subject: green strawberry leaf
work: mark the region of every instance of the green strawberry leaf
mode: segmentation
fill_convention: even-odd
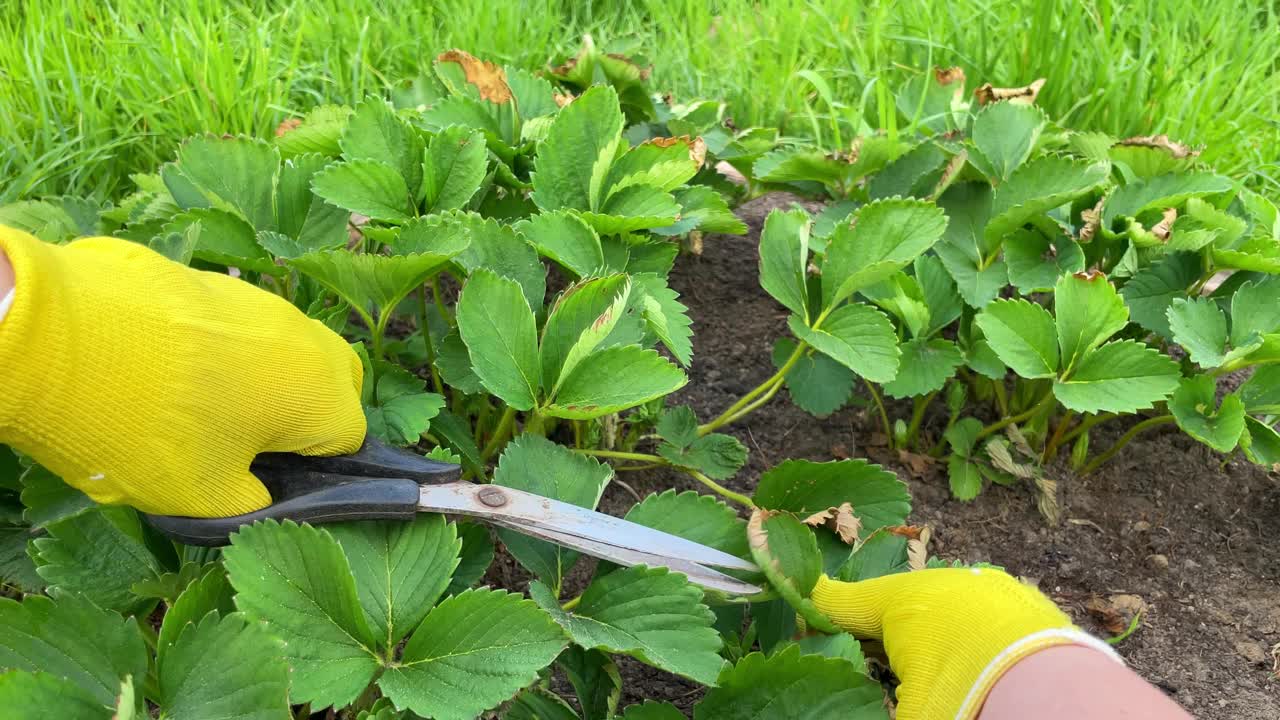
[[[299,271],[337,294],[370,319],[370,308],[376,308],[377,318],[385,320],[398,304],[429,277],[443,268],[451,258],[461,250],[460,244],[455,242],[420,254],[391,256],[353,252],[346,250],[333,250],[310,253],[288,261]]]
[[[968,246],[939,244],[936,248],[936,254],[954,280],[958,290],[967,305],[981,310],[997,297],[1009,282],[1008,270],[1004,259],[997,259],[985,265],[981,265],[979,257],[975,254],[971,254]]]
[[[147,603],[131,593],[133,583],[160,577],[159,562],[146,546],[141,525],[135,511],[125,507],[98,507],[90,511],[54,522],[47,527],[48,537],[34,539],[31,544],[31,552],[39,574],[46,581],[50,595],[58,598],[80,595],[101,607],[111,610],[132,611]]]
[[[747,448],[734,437],[717,432],[693,439],[690,443],[685,444],[668,441],[661,444],[657,449],[658,454],[676,466],[698,471],[714,479],[726,479],[733,476],[745,464],[748,453]],[[687,406],[678,410],[688,410]]]
[[[569,272],[576,278],[588,277],[604,266],[604,257],[600,239],[592,228],[577,215],[566,211],[539,213],[517,224],[515,229],[536,248],[539,254],[551,260]]]
[[[861,289],[877,282],[905,267],[936,243],[943,236],[948,221],[940,208],[928,202],[895,198],[873,202],[856,210],[851,223],[838,224],[829,240],[822,268],[822,295],[824,307],[831,308]]]
[[[284,643],[271,635],[265,626],[248,620],[239,613],[221,617],[210,612],[199,622],[186,625],[172,644],[163,648],[157,658],[158,702],[165,716],[195,720],[245,720],[284,715],[289,712],[289,668],[282,654]]]
[[[1244,404],[1246,411],[1252,414],[1269,415],[1280,415],[1280,365],[1268,365],[1257,367],[1251,377],[1240,386],[1238,392]]]
[[[378,686],[397,706],[437,720],[469,720],[509,698],[536,679],[538,671],[551,663],[567,643],[562,629],[532,601],[502,590],[469,590],[449,598],[433,609],[405,646],[400,661],[379,678]]]
[[[273,199],[280,166],[280,154],[274,147],[262,141],[240,137],[224,138],[211,135],[204,135],[187,139],[179,149],[175,168],[185,179],[189,180],[206,199],[233,210],[256,230],[274,229]],[[201,205],[183,205],[183,208],[207,206]]]
[[[1072,238],[1060,233],[1051,240],[1038,231],[1022,229],[1015,231],[1004,239],[1004,249],[1009,279],[1023,294],[1052,290],[1062,275],[1080,272],[1085,269],[1084,255],[1079,245]]]
[[[824,354],[806,351],[787,374],[785,383],[792,402],[802,409],[819,418],[825,417],[844,407],[852,396],[856,376],[844,366]],[[775,343],[772,358],[775,367],[781,369],[796,347],[796,342],[788,338],[780,338]]]
[[[1271,334],[1280,330],[1280,278],[1268,277],[1264,279],[1243,283],[1232,297],[1231,306],[1231,325],[1230,340],[1233,347],[1241,347],[1256,341],[1257,336]]]
[[[196,241],[191,253],[194,258],[208,262],[268,274],[282,274],[285,269],[276,265],[273,259],[259,242],[253,228],[244,220],[230,211],[209,208],[205,209],[193,209],[177,215],[164,225],[161,231],[163,235],[179,234],[184,236],[183,246],[192,235]]]
[[[797,337],[867,380],[882,383],[892,380],[898,372],[900,352],[895,331],[889,319],[880,311],[865,304],[853,303],[838,308],[826,318],[820,329],[807,328],[796,315],[789,317],[788,326]]]
[[[1084,413],[1104,412],[1129,413],[1146,408],[1167,398],[1177,387],[1180,373],[1177,363],[1153,349],[1133,341],[1116,341],[1104,345],[1087,353],[1065,379],[1055,380],[1054,395],[1068,409]]]
[[[678,220],[681,208],[672,195],[651,185],[631,185],[614,194],[595,212],[583,211],[582,218],[602,235],[620,234],[646,229],[668,227]]]
[[[1122,217],[1136,217],[1142,212],[1179,206],[1190,198],[1227,192],[1234,188],[1234,183],[1226,177],[1205,173],[1169,174],[1129,183],[1117,188],[1107,197],[1102,214],[1103,228],[1111,228],[1115,220]]]
[[[309,702],[315,707],[342,707],[354,701],[374,677],[381,664],[376,652],[377,643],[361,607],[351,567],[340,545],[328,531],[307,525],[269,520],[245,527],[231,537],[231,545],[223,550],[224,562],[231,582],[236,591],[236,606],[252,619],[266,623],[271,633],[285,640],[285,655],[292,670],[290,698],[293,703]]]
[[[47,469],[39,465],[33,465],[21,475],[21,500],[24,507],[23,519],[31,528],[43,528],[60,520],[81,514],[97,506],[86,494],[71,486]]]
[[[613,477],[613,469],[589,457],[575,453],[540,436],[525,433],[509,443],[503,453],[494,474],[494,483],[590,509],[595,508],[606,486]],[[503,529],[499,534],[507,550],[523,565],[553,588],[559,589],[562,579],[578,560],[578,553],[547,542],[533,539],[517,532]]]
[[[605,184],[605,199],[626,188],[638,184],[649,185],[669,193],[692,179],[700,167],[693,156],[694,144],[688,137],[652,138],[627,150],[612,163]]]
[[[784,211],[775,209],[771,211],[765,221],[759,243],[760,271],[760,284],[776,300],[808,322],[806,277],[808,260],[809,218],[803,210]]]
[[[275,142],[283,155],[289,157],[309,153],[314,153],[331,158],[336,157],[341,153],[340,140],[353,110],[349,107],[336,105],[321,105],[312,110],[301,120],[301,124],[276,137]]]
[[[1129,314],[1123,300],[1104,274],[1094,272],[1062,276],[1055,289],[1055,306],[1057,331],[1062,366],[1069,370],[1074,367],[1090,352],[1126,326]]]
[[[963,313],[964,304],[954,280],[939,257],[932,255],[924,255],[917,258],[914,263],[915,278],[921,289],[925,303],[928,308],[928,323],[921,331],[920,336],[929,337],[948,326]]]
[[[487,270],[474,271],[462,291],[457,304],[457,319],[459,331],[469,351],[475,373],[487,389],[518,410],[531,410],[537,402],[541,373],[535,319],[518,283]]]
[[[583,720],[609,720],[615,717],[622,690],[622,679],[616,666],[608,654],[597,650],[589,650],[570,644],[556,661],[556,665],[564,672],[573,687],[582,709]],[[568,718],[578,718],[572,712]]]
[[[378,523],[356,521],[329,526],[330,531],[346,555],[356,582],[358,596],[370,627],[383,651],[394,649],[397,643],[416,628],[449,585],[454,568],[458,565],[461,545],[454,524],[446,522],[442,515],[421,515],[410,522]]]
[[[888,720],[883,692],[879,682],[858,671],[856,666],[848,660],[801,654],[799,646],[793,645],[768,656],[758,652],[752,653],[721,673],[715,686],[694,709],[694,720]]]
[[[948,470],[949,484],[953,497],[962,501],[970,501],[978,495],[982,487],[982,475],[979,467],[974,460],[974,447],[983,426],[981,422],[975,418],[968,417],[960,420],[947,430],[944,436],[951,449],[951,453],[948,458]],[[905,552],[905,541],[903,547]]]
[[[1185,298],[1188,290],[1198,279],[1201,273],[1201,259],[1194,253],[1171,253],[1135,274],[1120,291],[1129,309],[1132,320],[1144,328],[1167,338],[1173,337],[1167,313],[1174,299]]]
[[[1054,318],[1045,308],[1026,299],[992,301],[975,319],[975,323],[981,330],[987,342],[1002,362],[1023,378],[1046,378],[1056,376],[1060,366]]]
[[[852,505],[854,514],[861,520],[862,537],[883,526],[903,524],[910,510],[910,497],[905,485],[891,472],[860,459],[821,463],[804,460],[787,460],[762,474],[753,499],[758,506],[775,510],[784,510],[805,516],[838,507],[847,502]]]
[[[488,526],[475,522],[461,521],[454,524],[461,544],[458,562],[448,586],[445,591],[446,596],[458,594],[473,587],[482,578],[494,559],[495,547]]]
[[[209,564],[201,571],[201,575],[188,584],[170,604],[165,614],[156,642],[156,652],[162,654],[177,641],[178,637],[187,627],[197,623],[208,614],[215,613],[225,616],[235,611],[232,590],[224,568],[219,564]]]
[[[675,190],[671,193],[680,207],[679,221],[667,227],[652,228],[654,234],[667,236],[682,235],[694,230],[709,233],[740,235],[747,233],[747,225],[732,212],[723,194],[710,187],[697,185]]]
[[[942,167],[950,157],[936,143],[926,140],[896,159],[871,178],[868,184],[868,194],[871,200],[875,200],[897,196],[925,198],[932,193],[940,177]]]
[[[687,381],[687,376],[675,365],[663,358],[655,351],[633,346],[615,346],[589,354],[562,383],[551,404],[544,409],[549,416],[573,419],[587,419],[618,412],[669,394],[681,388]]]
[[[329,163],[329,158],[316,154],[305,154],[286,160],[281,168],[275,199],[276,229],[285,236],[295,239],[305,252],[342,246],[348,240],[347,231],[349,213],[325,202],[314,193],[311,188],[313,177]]]
[[[1226,317],[1216,302],[1208,298],[1175,298],[1170,303],[1167,316],[1173,340],[1186,350],[1190,359],[1205,368],[1219,367],[1225,360],[1228,338]]]
[[[681,575],[662,568],[635,566],[616,570],[593,580],[572,612],[563,611],[554,593],[543,584],[536,582],[530,585],[530,596],[564,628],[576,644],[586,648],[626,654],[653,666],[705,684],[714,682],[724,663],[719,654],[721,639],[714,627],[715,615],[702,603],[703,591]]]
[[[625,516],[626,520],[659,530],[744,558],[749,557],[746,536],[746,522],[737,515],[736,511],[714,497],[693,491],[680,492],[667,490],[661,493],[649,495],[630,509]]]
[[[30,593],[42,593],[45,589],[45,582],[37,572],[35,564],[28,552],[28,542],[41,532],[24,527],[0,527],[0,585]]]
[[[388,103],[380,97],[370,97],[358,105],[348,120],[339,143],[345,160],[365,160],[378,162],[395,169],[403,179],[408,196],[417,196],[423,181],[423,143],[419,132],[395,114]]]
[[[823,632],[831,633],[839,631],[831,621],[819,612],[808,597],[823,571],[823,559],[813,530],[789,513],[756,509],[752,514],[747,531],[750,549],[755,563],[760,567],[772,588],[807,621],[807,625]]]
[[[692,341],[692,322],[687,314],[688,308],[679,301],[679,294],[670,288],[664,276],[650,273],[632,274],[633,293],[641,303],[640,313],[645,324],[646,338],[661,342],[678,362],[687,367],[691,361],[693,352]]]
[[[376,402],[363,406],[369,433],[390,444],[404,446],[415,444],[428,429],[432,420],[445,405],[444,397],[434,393],[425,392],[425,381],[393,364],[379,361],[374,363],[377,372],[365,376],[371,382],[376,373],[377,384],[375,394]]]
[[[470,243],[465,250],[456,256],[456,262],[470,274],[483,268],[518,282],[529,305],[535,311],[543,307],[546,289],[546,270],[534,248],[519,235],[513,227],[501,224],[491,218],[484,218],[472,213],[451,216],[466,226],[470,237]]]
[[[0,687],[21,671],[36,671],[48,678],[56,678],[58,687],[73,688],[75,697],[85,703],[91,701],[100,706],[114,706],[122,679],[129,677],[144,678],[147,672],[148,654],[139,627],[134,621],[98,607],[85,598],[68,595],[55,600],[37,595],[29,595],[21,603],[7,598],[0,598],[0,664],[7,672],[0,675]],[[34,716],[40,718],[49,707]],[[52,686],[52,680],[40,685]]]
[[[334,206],[365,215],[373,219],[397,224],[407,222],[413,214],[409,187],[396,167],[388,163],[372,160],[350,160],[329,165],[313,176],[312,187],[315,194]]]
[[[564,367],[575,346],[579,347],[574,360],[575,364],[580,362],[584,356],[604,341],[620,319],[619,300],[625,307],[628,291],[628,279],[626,275],[615,274],[584,280],[571,286],[558,296],[552,306],[542,332],[540,351],[543,387],[552,388],[565,376]]]
[[[884,385],[883,390],[889,397],[900,398],[922,396],[941,389],[948,379],[954,376],[958,367],[964,364],[964,359],[959,349],[953,341],[939,338],[928,340],[916,338],[901,345],[902,358],[899,371],[895,378]]]
[[[1251,462],[1274,470],[1280,466],[1280,436],[1272,426],[1255,418],[1246,416],[1245,421],[1245,432],[1241,437],[1239,443],[1246,456]]]
[[[114,697],[109,703],[99,702],[94,696],[70,681],[44,671],[32,672],[11,670],[0,675],[0,702],[14,717],[33,718],[41,717],[72,718],[79,720],[129,720],[124,716],[116,714]]]
[[[1221,405],[1217,407],[1215,379],[1208,375],[1198,375],[1183,379],[1169,401],[1168,406],[1179,427],[1190,436],[1220,452],[1226,453],[1234,450],[1245,430],[1245,405],[1240,396],[1231,393],[1224,397]]]
[[[1007,181],[997,187],[992,196],[991,217],[982,233],[989,248],[1031,219],[1063,204],[1087,195],[1106,182],[1110,166],[1105,163],[1090,163],[1052,155],[1046,155],[1022,165]]]
[[[615,90],[609,86],[593,86],[557,114],[539,148],[532,179],[534,189],[532,198],[539,208],[548,211],[564,208],[586,211],[601,210],[605,200],[605,182],[621,141],[623,117]]]
[[[975,148],[985,161],[993,174],[992,181],[997,183],[1007,180],[1028,158],[1047,122],[1044,112],[1034,105],[999,102],[985,106],[973,119],[972,140]]]
[[[488,154],[484,136],[481,132],[462,126],[451,126],[440,131],[431,141],[425,152],[425,158],[421,171],[422,180],[421,191],[424,213],[431,214],[465,207],[483,184],[488,163]]]

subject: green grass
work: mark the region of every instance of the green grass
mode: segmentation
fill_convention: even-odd
[[[129,189],[128,175],[169,159],[181,138],[204,131],[266,135],[290,111],[327,101],[352,102],[420,73],[443,48],[460,47],[487,58],[539,68],[590,32],[600,43],[635,34],[655,66],[655,86],[681,97],[723,97],[738,125],[769,124],[831,142],[837,129],[845,142],[860,126],[893,120],[886,101],[904,76],[930,64],[963,66],[973,87],[985,81],[1007,86],[1048,78],[1039,103],[1065,126],[1126,135],[1166,132],[1180,140],[1207,145],[1204,159],[1270,193],[1280,192],[1280,44],[1274,39],[1280,12],[1276,5],[1225,0],[1190,3],[1174,0],[1095,1],[903,0],[893,3],[778,0],[640,0],[632,3],[527,1],[399,3],[375,0],[246,1],[122,0],[93,4],[70,0],[23,0],[0,9],[0,201],[61,192],[109,197]]]

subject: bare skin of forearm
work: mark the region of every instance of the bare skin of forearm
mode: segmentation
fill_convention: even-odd
[[[979,715],[979,720],[1078,720],[1082,718],[1138,720],[1190,720],[1191,716],[1177,704],[1131,670],[1121,666],[1093,649],[1081,646],[1057,646],[1040,651],[1019,662],[1004,674],[991,691]]]
[[[0,300],[14,287],[15,278],[13,270],[9,261],[3,250],[0,250]]]

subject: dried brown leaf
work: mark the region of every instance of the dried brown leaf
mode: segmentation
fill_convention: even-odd
[[[1119,141],[1116,145],[1127,146],[1150,147],[1166,151],[1175,159],[1193,158],[1199,156],[1201,151],[1185,144],[1172,141],[1166,133],[1161,135],[1136,136]]]
[[[1166,208],[1162,214],[1162,220],[1151,228],[1151,233],[1157,238],[1162,241],[1167,242],[1170,236],[1172,226],[1178,215],[1176,208]]]
[[[558,107],[562,108],[570,104],[575,99],[574,95],[567,93],[558,93],[558,92],[553,95],[553,99]]]
[[[707,148],[704,140],[700,137],[691,138],[687,135],[672,137],[660,137],[647,140],[644,144],[650,144],[660,147],[665,148],[680,144],[687,146],[690,158],[700,170],[705,161]]]
[[[652,67],[641,67],[631,58],[623,54],[615,53],[608,53],[607,57],[620,61],[637,68],[639,75],[640,81],[646,81],[650,78],[652,71]]]
[[[1081,219],[1083,223],[1077,239],[1081,244],[1090,242],[1096,234],[1100,226],[1102,209],[1105,198],[1103,198],[1091,209],[1081,211]]]
[[[928,526],[921,527],[917,538],[913,539],[909,538],[907,544],[908,566],[912,571],[925,569],[927,565],[928,553],[927,546],[931,532]]]
[[[854,515],[851,503],[846,502],[837,507],[831,507],[826,510],[812,514],[803,520],[804,523],[814,527],[825,527],[836,533],[844,544],[853,545],[857,540],[861,526],[861,520]]]
[[[462,68],[467,82],[477,88],[482,99],[499,104],[510,102],[514,97],[507,82],[504,69],[494,63],[480,60],[462,50],[454,49],[438,55],[437,61],[443,63],[449,62],[457,64]]]
[[[895,535],[909,539],[919,539],[926,529],[926,526],[897,525],[899,526],[888,526],[884,527],[884,531],[888,532]]]
[[[1125,631],[1134,617],[1147,613],[1148,604],[1140,596],[1129,594],[1116,594],[1105,598],[1094,595],[1085,604],[1086,611],[1104,628],[1111,634],[1118,634]]]
[[[1033,104],[1039,92],[1046,82],[1045,78],[1040,78],[1026,86],[1015,88],[999,88],[987,83],[976,89],[974,94],[980,105],[985,105],[1001,101],[1005,101],[1018,104]]]
[[[898,459],[908,470],[915,478],[923,478],[931,474],[932,468],[937,461],[936,459],[928,455],[915,453],[904,450],[898,450]]]
[[[943,194],[950,186],[967,163],[968,157],[967,151],[961,150],[946,163],[930,197],[931,200],[935,200]]]
[[[1031,479],[1039,475],[1037,467],[1017,461],[1012,456],[1009,443],[1003,438],[996,437],[989,440],[984,447],[993,465],[1000,470],[1021,479]]]
[[[957,66],[948,68],[934,67],[934,73],[935,79],[938,84],[944,86],[957,82],[963,83],[965,80],[965,74],[962,68]]]
[[[1042,475],[1038,475],[1034,480],[1038,491],[1037,506],[1042,515],[1050,525],[1057,525],[1059,520],[1059,506],[1057,494],[1057,482]]]
[[[302,119],[298,118],[285,118],[275,129],[275,136],[280,137],[297,128],[302,124]]]

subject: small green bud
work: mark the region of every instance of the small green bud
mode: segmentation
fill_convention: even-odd
[[[1071,456],[1071,467],[1075,470],[1079,470],[1084,467],[1088,458],[1089,446],[1089,432],[1087,431],[1077,437],[1073,445]]]
[[[901,419],[896,419],[893,427],[894,441],[894,446],[900,448],[906,446],[908,438],[908,431],[907,424]]]

